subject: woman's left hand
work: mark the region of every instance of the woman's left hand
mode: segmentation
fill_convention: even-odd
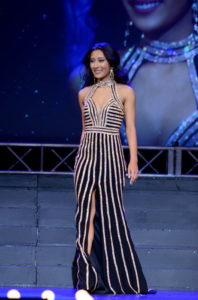
[[[137,162],[133,161],[130,161],[128,165],[128,178],[130,178],[130,184],[136,183],[134,182],[137,180],[138,176],[138,167]]]

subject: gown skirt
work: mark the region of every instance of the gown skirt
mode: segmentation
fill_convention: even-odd
[[[126,166],[123,153],[119,132],[124,116],[123,106],[118,96],[116,88],[116,83],[112,82],[109,86],[111,88],[112,98],[99,110],[92,98],[95,91],[98,87],[96,84],[91,88],[84,105],[84,113],[85,127],[75,162],[74,173],[75,192],[77,201],[75,218],[76,224],[76,251],[72,266],[72,275],[74,288],[87,290],[89,293],[102,294],[147,294],[148,290],[146,281],[130,235],[129,229],[127,225],[123,203],[123,188],[125,181]],[[92,198],[93,191],[95,191],[96,207],[96,214],[94,220],[94,238],[90,255],[88,253],[88,238]]]

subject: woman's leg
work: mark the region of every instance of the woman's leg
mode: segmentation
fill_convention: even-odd
[[[92,248],[92,247],[94,236],[94,219],[96,211],[96,199],[95,201],[96,195],[96,190],[94,190],[92,194],[91,211],[90,216],[90,220],[88,236],[88,253],[90,256]]]

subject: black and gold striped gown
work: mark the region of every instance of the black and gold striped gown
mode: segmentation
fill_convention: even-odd
[[[108,86],[111,88],[112,96],[99,112],[92,97],[98,86],[97,84],[93,85],[85,100],[84,109],[84,133],[76,158],[74,171],[74,176],[75,190],[77,199],[76,216],[76,227],[77,231],[76,244],[77,248],[72,266],[72,272],[74,288],[87,290],[91,293],[118,294],[143,294],[147,293],[147,284],[131,239],[125,216],[122,198],[126,167],[119,132],[124,115],[123,106],[118,96],[116,88],[116,84],[113,80]],[[87,251],[88,245],[88,235],[92,196],[93,190],[96,190],[96,213],[94,221],[94,239],[90,256]]]

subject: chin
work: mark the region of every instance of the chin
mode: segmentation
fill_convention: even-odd
[[[97,76],[94,77],[98,80],[101,80],[105,77],[99,76],[95,77]]]
[[[136,27],[146,35],[154,35],[152,36],[159,34],[160,32],[163,33],[164,29],[165,22],[163,21],[161,17],[158,18],[160,19],[155,18],[155,19],[150,18],[142,20],[138,20],[137,22],[134,22]]]

